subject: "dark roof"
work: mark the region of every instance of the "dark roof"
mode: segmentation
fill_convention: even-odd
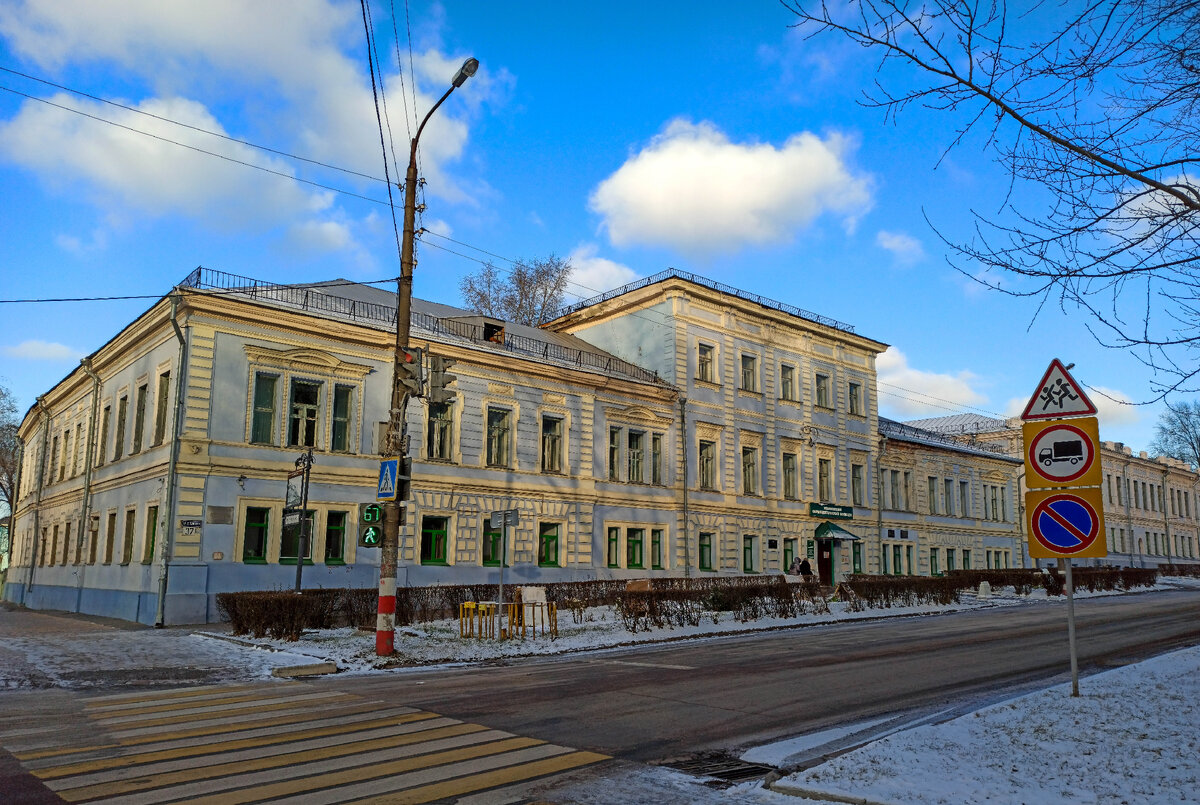
[[[484,320],[499,321],[470,311],[439,303],[413,298],[411,305],[411,328],[425,339],[449,343],[468,344],[476,349],[516,354],[535,361],[662,385],[668,385],[653,372],[609,353],[578,337],[511,322],[503,321],[504,341],[499,343],[484,338]],[[193,272],[179,285],[200,290],[232,294],[264,304],[301,310],[314,315],[345,320],[380,329],[395,330],[396,292],[342,279],[314,283],[276,284],[200,267]]]
[[[795,306],[764,297],[690,273],[671,268],[652,276],[643,278],[560,309],[554,318],[561,318],[570,314],[636,290],[674,278],[681,279],[724,294],[755,303],[772,310],[780,311],[799,318],[849,333],[855,333],[854,326],[804,310]]]
[[[912,424],[898,422],[881,416],[879,420],[879,433],[889,439],[992,458],[1006,460],[1015,463],[1022,463],[1024,459],[1007,455],[1001,445],[978,443],[971,445],[958,441],[949,435],[913,426]]]

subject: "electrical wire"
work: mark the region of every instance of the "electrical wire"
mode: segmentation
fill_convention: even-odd
[[[180,147],[205,155],[215,157],[239,165],[336,193],[353,197],[376,204],[385,204],[389,203],[346,190],[330,186],[232,157],[221,154],[138,129],[86,112],[56,103],[0,84],[1,90],[100,122],[108,124],[124,130]]]
[[[79,90],[26,73],[0,65],[0,72],[4,72],[36,82],[82,97],[136,114],[255,149],[309,164],[377,182],[385,182],[381,178],[262,145],[142,110],[137,108]],[[24,95],[35,100],[43,100],[34,96]],[[79,111],[64,107],[58,107],[73,111]]]

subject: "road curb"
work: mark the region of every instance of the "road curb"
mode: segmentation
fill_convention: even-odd
[[[886,805],[888,804],[865,798],[835,794],[822,790],[806,788],[784,783],[775,782],[767,786],[768,790],[784,795],[807,799],[827,802],[846,803],[850,805]]]
[[[336,664],[332,662],[322,662],[310,664],[291,666],[282,666],[272,669],[272,676],[284,678],[302,677],[331,674],[339,672]]]

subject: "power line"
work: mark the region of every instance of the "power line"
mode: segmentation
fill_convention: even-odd
[[[255,164],[187,144],[129,126],[95,115],[50,101],[0,84],[1,90],[100,122],[131,132],[209,156],[215,157],[229,162],[325,190],[357,198],[377,204],[385,204],[389,203],[346,190],[330,186]]]
[[[59,298],[34,298],[0,299],[0,304],[37,303],[61,303],[115,301],[146,299],[160,299],[168,294],[155,294]],[[339,287],[351,285],[380,285],[386,283],[395,283],[396,277],[367,281],[335,280],[331,281],[302,284],[307,288],[320,288]],[[207,289],[206,293],[218,295],[246,293],[247,287],[223,289]],[[281,284],[275,287],[285,288],[294,286]]]
[[[0,65],[0,71],[8,73],[133,113],[262,151],[291,159],[377,182],[384,182],[384,179],[335,165],[308,158],[200,127],[149,112],[99,96],[95,95]],[[36,100],[43,100],[32,96],[25,95]],[[78,111],[65,107],[60,107],[73,111]]]

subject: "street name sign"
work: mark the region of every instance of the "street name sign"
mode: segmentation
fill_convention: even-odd
[[[515,509],[506,510],[493,512],[490,517],[490,526],[494,529],[500,529],[506,527],[517,527],[519,524],[519,511]]]
[[[1103,476],[1098,447],[1099,441],[1098,421],[1095,416],[1075,419],[1026,422],[1023,426],[1023,434],[1026,486],[1030,488],[1100,486]]]
[[[1021,417],[1024,421],[1095,415],[1097,410],[1080,386],[1058,359],[1054,358],[1028,403]]]
[[[1098,488],[1033,491],[1027,493],[1026,500],[1029,534],[1029,553],[1032,558],[1099,558],[1107,556],[1101,492]]]

